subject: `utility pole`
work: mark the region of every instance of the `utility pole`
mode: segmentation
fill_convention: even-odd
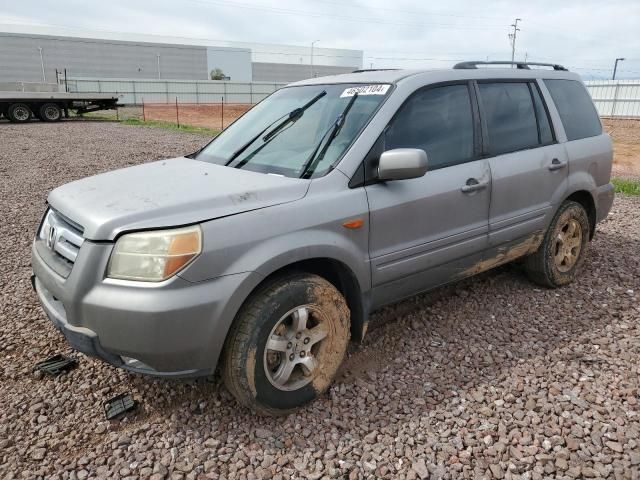
[[[41,63],[42,75],[42,79],[43,83],[46,83],[46,79],[44,63],[43,58],[43,51],[42,47],[38,47]]]
[[[619,61],[623,61],[626,59],[624,58],[616,58],[615,60],[613,74],[612,78],[614,81],[616,77],[617,67]]]
[[[522,21],[522,19],[518,18],[516,18],[514,23],[510,26],[513,27],[513,32],[508,35],[511,42],[512,49],[511,62],[514,62],[515,56],[515,48],[516,46],[517,32],[521,30],[518,27],[518,22]],[[511,64],[512,68],[514,67],[513,63],[512,65]]]
[[[314,47],[315,43],[319,42],[319,40],[315,40],[311,42],[311,46],[310,63],[310,78],[313,78],[314,76],[313,66],[314,54]]]

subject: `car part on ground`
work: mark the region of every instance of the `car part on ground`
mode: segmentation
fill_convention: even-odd
[[[106,419],[109,420],[115,419],[127,412],[135,410],[137,406],[137,403],[129,393],[122,393],[104,402],[104,410]]]
[[[60,354],[55,355],[50,357],[43,361],[39,362],[35,365],[34,370],[39,370],[54,376],[58,375],[74,368],[78,365],[78,360],[72,357],[66,357]]]

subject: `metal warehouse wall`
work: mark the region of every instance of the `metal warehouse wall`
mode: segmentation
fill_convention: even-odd
[[[640,80],[607,80],[605,81],[587,81],[585,83],[592,97],[599,114],[603,116],[628,117],[640,118]]]
[[[307,79],[311,77],[311,68],[309,64],[297,64],[267,63],[255,62],[252,64],[253,74],[253,81],[273,82],[286,83]],[[347,73],[349,73],[361,67],[348,67],[317,65],[314,64],[313,69],[314,77]]]
[[[105,40],[99,40],[64,37],[25,35],[9,33],[0,33],[0,81],[5,82],[14,81],[35,82],[42,81],[42,70],[38,47],[42,48],[47,83],[55,80],[55,69],[62,70],[66,67],[68,76],[112,78],[124,77],[151,78],[158,78],[158,55],[160,55],[160,78],[203,79],[208,78],[206,47],[152,44]]]

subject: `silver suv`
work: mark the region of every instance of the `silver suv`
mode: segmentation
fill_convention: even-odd
[[[386,304],[521,258],[532,281],[551,288],[571,283],[582,263],[597,223],[608,214],[614,198],[611,182],[612,144],[579,77],[557,65],[537,69],[521,63],[501,68],[478,68],[482,62],[466,62],[448,70],[412,71],[364,71],[295,83],[272,94],[196,153],[110,172],[66,184],[52,191],[32,249],[33,282],[44,310],[74,348],[131,371],[172,377],[212,374],[219,363],[227,386],[240,403],[264,414],[284,413],[309,402],[328,388],[343,358],[349,339],[361,340],[367,329],[369,312]]]

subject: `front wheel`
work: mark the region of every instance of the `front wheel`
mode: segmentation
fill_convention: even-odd
[[[561,205],[553,219],[537,252],[531,255],[525,259],[525,268],[530,279],[537,283],[551,288],[555,288],[569,283],[573,281],[584,260],[590,232],[588,216],[583,206],[573,201],[566,201]]]
[[[223,356],[223,378],[227,387],[240,403],[261,414],[270,415],[286,414],[311,401],[326,390],[332,381],[344,356],[349,338],[350,324],[350,313],[344,298],[331,283],[319,276],[307,274],[295,274],[271,283],[262,288],[248,300],[239,313],[228,335]]]

